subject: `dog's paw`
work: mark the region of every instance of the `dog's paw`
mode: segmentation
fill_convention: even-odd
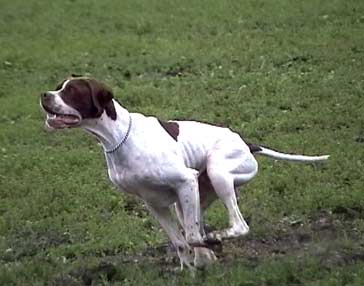
[[[217,261],[217,258],[214,252],[211,250],[207,248],[201,247],[196,247],[195,249],[195,253],[194,266],[198,269],[202,269],[212,264]]]
[[[205,241],[210,244],[221,244],[223,239],[223,235],[222,231],[214,231],[207,234],[206,239]]]
[[[222,241],[221,236],[217,235],[216,235],[213,233],[208,233],[206,237],[204,239],[204,243],[205,243],[208,248],[209,246],[209,248],[217,245],[221,245],[222,243]]]

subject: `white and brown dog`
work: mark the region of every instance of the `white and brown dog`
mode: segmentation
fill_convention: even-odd
[[[175,247],[181,262],[181,266],[186,265],[191,268],[204,266],[216,260],[214,253],[208,246],[208,242],[247,235],[249,228],[238,208],[236,194],[236,188],[247,183],[257,174],[258,166],[253,154],[259,154],[278,159],[304,162],[325,161],[329,156],[309,156],[285,154],[261,146],[245,143],[239,135],[229,129],[193,121],[161,121],[154,117],[149,117],[136,113],[130,113],[115,100],[111,91],[103,84],[93,79],[83,77],[66,79],[52,91],[41,94],[41,106],[47,115],[46,126],[55,129],[80,127],[96,136],[103,146],[108,168],[109,177],[119,190],[136,195],[144,201],[147,207],[164,229]],[[227,209],[229,217],[229,228],[205,234],[202,221],[202,212],[217,198],[221,199]],[[171,205],[175,207],[179,224],[175,221],[170,209]]]

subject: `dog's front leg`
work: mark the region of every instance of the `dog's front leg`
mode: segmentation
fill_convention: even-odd
[[[158,220],[160,224],[167,234],[175,248],[179,257],[181,265],[181,270],[183,269],[183,265],[187,265],[189,269],[194,269],[193,264],[194,260],[192,248],[188,244],[180,230],[168,207],[163,207],[155,206],[150,204],[146,204],[148,209],[154,217]]]
[[[185,232],[185,236],[187,241],[191,246],[195,247],[204,246],[203,240],[200,231],[200,204],[198,188],[197,174],[196,170],[188,169],[189,170],[183,180],[181,180],[177,186],[177,193],[179,202],[178,202],[181,207],[183,216],[183,225]]]
[[[214,252],[210,249],[205,247],[194,247],[194,251],[195,255],[194,263],[195,267],[200,268],[210,265],[216,261],[217,261],[217,257],[216,257]],[[179,203],[180,202],[177,202],[174,207],[175,207],[175,212],[181,226],[184,228],[183,213],[182,209]],[[201,215],[200,218],[200,222],[201,226],[200,228],[200,232],[203,238],[207,237],[206,236],[204,229],[203,222],[202,210],[200,210]]]

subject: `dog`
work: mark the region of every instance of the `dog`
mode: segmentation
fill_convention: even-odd
[[[216,258],[213,250],[209,248],[209,243],[242,236],[249,232],[249,228],[240,211],[237,202],[236,189],[250,181],[258,173],[258,165],[254,155],[262,155],[276,159],[303,162],[316,162],[326,160],[329,156],[310,156],[287,154],[258,145],[246,143],[239,135],[229,129],[195,121],[163,121],[151,116],[129,112],[115,99],[111,90],[103,83],[91,78],[83,77],[71,77],[63,81],[52,91],[41,93],[40,105],[46,115],[45,124],[50,129],[80,128],[97,137],[103,147],[108,169],[108,175],[112,183],[121,191],[135,195],[140,198],[165,231],[175,248],[180,259],[181,267],[185,265],[191,269],[203,267],[214,262]],[[202,220],[204,210],[217,198],[221,199],[227,210],[229,218],[229,225],[227,229],[205,233]],[[176,214],[174,217],[172,207],[174,207]]]

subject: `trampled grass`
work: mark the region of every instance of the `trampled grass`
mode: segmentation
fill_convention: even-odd
[[[0,1],[0,285],[162,285],[180,284],[231,285],[362,285],[364,252],[364,200],[362,171],[364,166],[364,69],[364,2],[352,0],[316,1],[166,1],[97,1],[93,0],[41,1]],[[164,119],[194,119],[229,126],[251,142],[263,144],[284,151],[312,154],[328,153],[332,156],[327,163],[314,166],[280,162],[259,158],[260,174],[241,191],[240,208],[250,222],[251,232],[248,237],[226,244],[220,254],[220,263],[193,278],[188,272],[175,271],[178,264],[165,246],[166,237],[139,202],[117,192],[108,181],[102,151],[95,141],[79,130],[49,133],[44,130],[38,99],[40,92],[54,87],[56,83],[73,73],[92,76],[107,83],[123,105],[132,111],[155,115]],[[207,213],[209,225],[220,227],[226,225],[226,213],[219,203]]]

